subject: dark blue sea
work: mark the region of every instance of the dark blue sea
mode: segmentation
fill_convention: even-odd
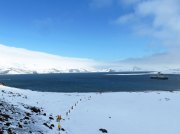
[[[169,79],[167,80],[162,80],[150,79],[151,74],[147,72],[124,72],[122,73],[73,73],[51,74],[39,74],[17,75],[0,75],[0,82],[4,83],[8,86],[20,88],[25,89],[29,89],[37,91],[56,92],[120,92],[125,91],[129,92],[144,91],[170,91],[179,90],[180,88],[180,75],[176,75],[172,74],[167,75]],[[121,74],[122,75],[117,75],[117,74]]]

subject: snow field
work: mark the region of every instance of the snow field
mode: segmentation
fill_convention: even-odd
[[[168,134],[180,134],[180,128],[179,126],[180,122],[180,106],[179,108],[180,100],[180,92],[133,92],[101,93],[60,93],[42,92],[38,92],[13,88],[8,87],[0,86],[0,90],[4,90],[23,94],[27,96],[27,99],[21,98],[13,98],[3,95],[6,101],[17,105],[21,102],[30,105],[35,106],[42,107],[47,114],[52,114],[54,118],[56,115],[60,114],[64,120],[61,121],[61,125],[66,131],[60,133],[63,134],[67,133],[70,134],[99,134],[103,133],[98,130],[101,128],[107,129],[108,134]],[[55,127],[53,130],[49,130],[49,134],[58,134],[57,125],[58,123],[54,120]],[[66,111],[71,110],[70,114],[66,117]],[[73,109],[70,108],[73,106]]]

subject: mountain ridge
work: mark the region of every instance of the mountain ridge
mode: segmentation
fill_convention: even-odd
[[[96,69],[97,63],[97,62],[93,60],[89,59],[72,58],[59,56],[46,53],[42,52],[32,51],[26,49],[11,47],[0,44],[0,70],[0,74],[20,74],[39,73],[51,73],[70,72],[92,72],[99,71]]]
[[[91,59],[81,58],[75,58],[59,56],[42,52],[27,50],[27,49],[11,47],[0,44],[0,74],[32,74],[54,73],[77,73],[98,72],[113,72],[134,71],[161,71],[165,73],[176,73],[180,74],[180,70],[178,66],[172,67],[167,67],[166,65],[159,63],[159,65],[155,64],[141,64],[137,62],[129,62],[125,61],[117,62],[112,62],[108,63],[104,62],[99,62]]]

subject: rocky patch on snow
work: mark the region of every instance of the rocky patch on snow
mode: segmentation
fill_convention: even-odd
[[[53,129],[54,127],[54,125],[51,120],[47,116],[46,118],[46,114],[42,108],[39,108],[34,106],[30,106],[22,103],[19,105],[15,105],[5,101],[4,98],[1,98],[0,101],[0,134],[17,134],[15,133],[21,134],[25,134],[34,133],[39,134],[48,133],[49,129]],[[2,90],[1,92],[4,94],[6,94],[10,97],[19,97],[26,98],[28,97],[18,93],[14,93],[9,91]],[[22,105],[22,107],[19,106]]]
[[[105,129],[102,128],[98,130],[101,131],[103,133],[107,133],[109,132]]]

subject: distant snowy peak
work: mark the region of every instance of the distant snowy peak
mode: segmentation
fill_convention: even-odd
[[[10,47],[2,45],[0,45],[0,74],[20,74],[39,73],[61,73],[66,72],[64,73],[72,72],[70,73],[79,72],[94,72],[99,71],[96,69],[97,63],[97,62],[93,60],[87,59],[73,58],[58,56],[45,53],[32,51],[20,48]]]
[[[63,70],[53,69],[41,70],[35,71],[37,70],[28,70],[17,68],[10,68],[2,69],[1,67],[0,71],[0,75],[5,74],[37,74],[52,73],[77,73],[88,72],[87,70],[81,69],[75,69]]]

